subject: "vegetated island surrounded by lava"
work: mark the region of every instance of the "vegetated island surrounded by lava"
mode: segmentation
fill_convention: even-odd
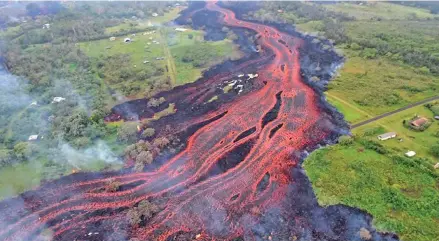
[[[371,225],[372,216],[358,209],[339,205],[324,207],[318,205],[310,184],[300,164],[306,154],[324,144],[332,143],[340,134],[348,132],[348,128],[341,115],[325,102],[322,93],[325,81],[329,80],[342,59],[331,50],[325,50],[310,37],[301,36],[288,26],[242,21],[241,14],[253,7],[251,3],[230,4],[193,2],[177,21],[185,24],[190,16],[194,29],[203,25],[208,29],[207,38],[220,36],[222,27],[227,26],[239,36],[237,41],[247,56],[237,61],[228,61],[209,70],[198,81],[158,94],[156,98],[165,97],[166,101],[157,107],[147,107],[147,99],[135,100],[116,106],[106,121],[144,119],[167,107],[169,103],[175,103],[177,112],[152,123],[159,137],[173,132],[186,144],[177,154],[163,154],[158,157],[161,164],[146,169],[139,174],[127,169],[115,172],[76,173],[45,184],[35,190],[29,191],[0,203],[1,225],[0,240],[43,240],[43,233],[50,229],[53,240],[265,240],[399,240],[395,234],[377,232]],[[132,226],[127,220],[127,212],[145,199],[158,206],[149,218],[142,216],[140,224]],[[105,190],[112,179],[122,184],[116,192],[96,191]],[[224,94],[223,87],[238,84],[242,86]],[[315,75],[322,80],[317,84],[308,80]],[[219,97],[214,101],[208,101],[214,96]]]

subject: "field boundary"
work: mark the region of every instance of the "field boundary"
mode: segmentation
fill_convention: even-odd
[[[428,98],[408,105],[404,107],[379,115],[367,120],[354,124],[350,126],[351,129],[355,129],[356,128],[373,122],[392,115],[409,109],[435,100],[439,100],[439,96],[435,96]]]

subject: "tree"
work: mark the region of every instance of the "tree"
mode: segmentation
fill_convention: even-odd
[[[121,185],[121,183],[117,181],[116,181],[113,179],[111,179],[108,183],[108,185],[106,189],[107,192],[114,192],[118,191]]]
[[[133,142],[136,140],[137,136],[137,123],[131,122],[125,122],[121,124],[117,131],[117,136],[118,140],[125,142]]]
[[[365,48],[362,52],[362,54],[363,58],[367,59],[371,59],[375,58],[377,54],[377,50],[374,48]]]
[[[152,128],[147,128],[142,132],[141,136],[144,138],[150,137],[154,136],[155,132],[156,131]]]
[[[153,157],[151,152],[149,151],[141,151],[136,157],[136,162],[139,162],[145,164],[151,164],[153,160]]]
[[[142,172],[144,168],[144,164],[140,162],[136,162],[133,168],[135,172]]]
[[[11,151],[6,149],[0,149],[0,167],[2,167],[11,163],[12,162],[12,158]]]
[[[141,220],[141,216],[138,212],[137,208],[132,208],[127,212],[127,216],[128,220],[131,225],[136,225],[140,224]]]
[[[431,146],[430,151],[433,156],[434,154],[434,156],[439,158],[439,144],[438,144]]]
[[[152,203],[147,200],[143,200],[138,204],[138,208],[139,212],[143,217],[144,220],[146,221],[150,219],[155,213],[159,212],[159,207],[153,203]]]
[[[90,121],[85,112],[81,110],[76,110],[74,113],[67,117],[61,120],[60,129],[62,137],[66,140],[69,141],[73,140],[75,138],[84,136],[86,133],[86,129],[90,123]]]
[[[338,140],[338,143],[341,145],[345,146],[349,146],[353,144],[353,138],[349,136],[345,135],[341,136],[340,136]]]
[[[25,160],[27,159],[34,153],[35,149],[33,145],[29,143],[25,142],[18,142],[14,147],[13,151],[16,157],[21,160]]]
[[[159,207],[153,203],[152,203],[147,200],[142,200],[144,201],[139,202],[138,206],[132,208],[127,212],[127,216],[128,220],[131,225],[139,225],[143,219],[143,221],[148,221],[154,214],[160,211]]]
[[[34,18],[35,17],[40,14],[41,9],[40,8],[38,4],[36,3],[30,3],[26,5],[26,8],[27,14]]]
[[[161,138],[157,138],[153,141],[153,145],[161,149],[167,146],[170,142],[166,137],[159,137]]]

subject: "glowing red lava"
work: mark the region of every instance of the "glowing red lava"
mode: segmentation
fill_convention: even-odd
[[[38,239],[38,235],[46,228],[51,229],[55,240],[104,240],[112,236],[113,240],[136,238],[140,240],[167,240],[182,232],[194,232],[199,240],[230,240],[240,237],[254,237],[250,230],[258,221],[262,212],[275,207],[281,213],[287,213],[289,206],[284,208],[288,192],[297,180],[293,169],[297,167],[303,151],[320,143],[330,134],[331,121],[327,114],[323,113],[318,105],[318,95],[301,80],[298,50],[302,44],[301,39],[295,38],[272,27],[236,19],[233,11],[219,7],[215,2],[207,2],[206,9],[222,13],[225,25],[253,30],[260,35],[258,42],[263,51],[272,53],[268,63],[259,68],[257,80],[262,86],[258,90],[238,96],[234,101],[222,105],[215,111],[209,112],[201,117],[181,121],[182,128],[214,118],[198,129],[188,138],[185,149],[154,171],[142,173],[125,173],[96,175],[76,174],[57,182],[47,184],[37,190],[26,193],[17,198],[1,202],[0,209],[2,220],[0,234],[2,240]],[[161,200],[161,210],[144,225],[130,228],[126,223],[126,210],[144,199]],[[107,185],[110,178],[128,187],[117,192],[92,192]],[[186,87],[174,94],[189,99],[200,93],[193,87]],[[210,77],[204,84],[221,81],[235,72]],[[295,223],[301,224],[301,218],[296,214]]]

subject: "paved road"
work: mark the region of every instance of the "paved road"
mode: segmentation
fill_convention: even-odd
[[[389,116],[400,112],[417,106],[428,103],[429,102],[435,100],[439,100],[439,96],[435,96],[409,105],[393,111],[385,113],[367,120],[351,125],[351,129],[353,129],[367,124],[378,120]]]

